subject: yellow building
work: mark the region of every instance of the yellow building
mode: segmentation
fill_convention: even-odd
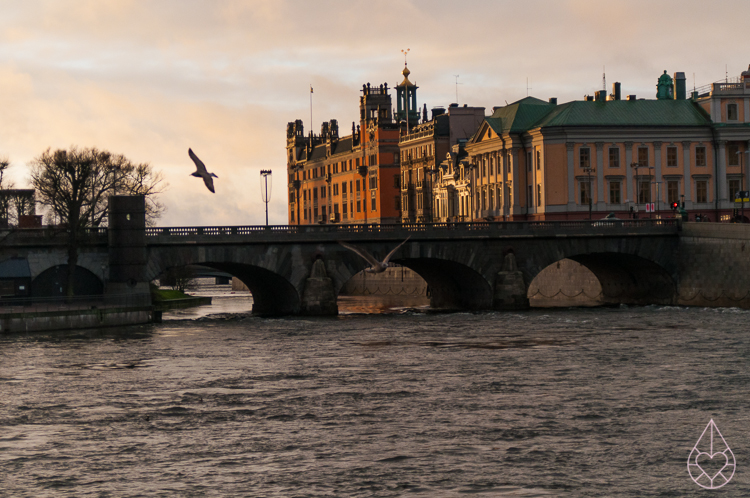
[[[747,189],[744,173],[750,135],[750,70],[733,82],[715,83],[686,97],[684,73],[676,73],[674,79],[664,72],[657,83],[657,100],[638,99],[634,96],[620,99],[619,83],[614,84],[612,96],[601,90],[593,97],[558,105],[555,98],[547,102],[530,97],[497,109],[482,124],[466,145],[468,173],[472,194],[464,194],[456,204],[456,219],[533,220],[597,219],[614,212],[619,218],[673,216],[673,203],[681,203],[692,214],[700,213],[713,221],[731,218],[737,205],[734,201],[736,192]]]

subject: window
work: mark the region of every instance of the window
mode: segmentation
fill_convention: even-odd
[[[736,103],[731,103],[727,104],[727,120],[730,121],[737,121],[738,119],[738,107]]]
[[[590,148],[581,148],[579,151],[579,162],[580,168],[585,169],[590,168]]]
[[[527,190],[528,190],[527,206],[532,206],[533,204],[533,189],[532,185],[529,185]]]
[[[539,170],[541,169],[541,155],[539,150],[537,150],[536,153],[536,169]]]
[[[729,179],[728,182],[729,197],[730,201],[733,201],[736,197],[737,192],[740,190],[740,180],[738,179]]]
[[[536,198],[537,203],[536,204],[538,207],[541,206],[541,200],[542,196],[541,189],[541,184],[537,184],[537,200]]]
[[[490,157],[489,162],[489,175],[493,175],[494,173],[494,158],[492,157]]]
[[[502,206],[502,184],[499,184],[496,188],[496,197],[497,205],[498,207]]]
[[[588,205],[590,201],[590,184],[586,181],[581,181],[579,185],[580,185],[580,205]]]
[[[621,204],[621,183],[618,181],[611,181],[609,185],[610,186],[609,193],[609,204]]]
[[[342,205],[343,215],[345,218],[347,215],[347,211],[348,205],[347,203],[343,203]]]
[[[326,198],[326,188],[327,187],[323,186],[321,187],[320,188],[320,197],[321,199]]]
[[[359,192],[361,191],[360,186],[360,180],[358,180],[360,179],[356,180],[356,191]]]
[[[640,181],[638,185],[638,203],[642,204],[651,202],[651,194],[650,181]]]
[[[695,150],[695,165],[698,167],[705,167],[707,163],[706,160],[706,146],[697,146]]]
[[[394,187],[398,189],[401,186],[400,181],[400,175],[396,174],[398,175],[394,175]]]
[[[696,180],[696,202],[700,203],[704,203],[708,202],[708,198],[707,194],[708,188],[708,180]]]
[[[674,203],[679,202],[679,181],[675,180],[667,180],[667,201],[671,207]]]
[[[532,161],[532,154],[530,150],[527,154],[526,161],[527,159],[527,169],[528,171],[532,171],[532,166],[533,168]]]
[[[639,167],[648,166],[648,148],[646,147],[639,147],[638,150],[638,163]]]
[[[395,196],[394,199],[394,204],[396,212],[401,210],[401,203],[400,196]]]
[[[677,147],[669,146],[667,149],[667,167],[678,167],[677,151]]]
[[[316,188],[312,189],[313,196],[313,200],[317,201],[318,197],[318,190],[319,189]]]
[[[342,194],[346,194],[347,192],[347,183],[345,182],[344,181],[341,185],[341,190]]]
[[[619,147],[609,147],[609,168],[619,168],[620,164],[620,151]]]
[[[359,200],[357,200],[357,213],[360,213],[361,211],[361,201]]]
[[[377,192],[373,191],[370,193],[372,194],[371,199],[371,211],[376,211],[376,193]]]
[[[726,148],[727,154],[727,164],[730,166],[739,166],[740,159],[738,154],[739,150],[739,146],[735,143],[728,143]]]
[[[294,211],[291,211],[291,222],[295,222],[295,215]]]

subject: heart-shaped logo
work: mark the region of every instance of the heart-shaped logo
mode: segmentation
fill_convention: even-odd
[[[696,484],[706,489],[718,489],[727,484],[733,477],[736,467],[736,461],[732,451],[724,439],[714,421],[710,420],[694,447],[689,456],[687,466],[690,477]]]
[[[718,452],[711,455],[705,452],[699,452],[695,458],[695,462],[699,469],[707,475],[712,482],[728,464],[729,460],[726,454],[722,452]]]

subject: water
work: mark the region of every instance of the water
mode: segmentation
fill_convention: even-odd
[[[344,304],[340,318],[250,318],[248,297],[227,295],[215,301],[219,314],[210,308],[181,311],[159,325],[0,338],[0,497],[220,496],[495,497],[706,496],[687,474],[687,457],[711,418],[738,459],[736,475],[716,496],[750,496],[747,467],[750,457],[750,340],[747,311],[653,307],[433,315],[402,308],[385,314],[357,314],[368,304],[361,299]]]

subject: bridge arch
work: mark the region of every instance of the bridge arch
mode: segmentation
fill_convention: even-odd
[[[68,264],[56,265],[46,269],[34,278],[31,283],[31,291],[32,297],[61,297],[66,295],[68,276]],[[80,266],[76,266],[74,276],[74,283],[73,287],[74,295],[89,296],[103,294],[104,286],[101,278],[86,268]]]
[[[633,254],[610,252],[593,252],[595,253],[573,254],[560,259],[568,259],[577,263],[589,270],[596,278],[601,288],[600,296],[587,296],[591,298],[597,297],[601,304],[627,304],[636,305],[659,304],[671,304],[675,301],[677,288],[675,280],[668,270],[653,260]],[[529,290],[542,272],[558,262],[554,262],[535,274],[530,275]],[[540,283],[533,287],[541,287]]]

